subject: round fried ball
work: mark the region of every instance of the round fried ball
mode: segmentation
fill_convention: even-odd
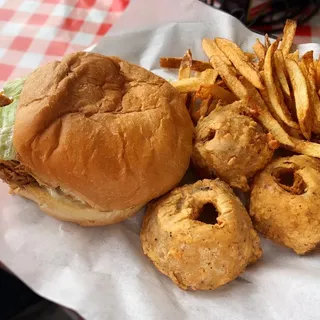
[[[211,290],[231,281],[244,271],[247,265],[256,261],[261,255],[260,242],[256,232],[253,228],[248,214],[240,201],[233,193],[228,185],[218,179],[198,181],[194,184],[177,188],[170,193],[149,206],[143,222],[141,233],[141,239],[143,251],[153,262],[160,272],[166,275],[182,289],[197,290]]]
[[[242,103],[238,101],[226,106],[219,106],[205,118],[201,119],[196,126],[192,159],[195,166],[202,177],[207,178],[217,177],[223,180],[233,187],[235,187],[245,191],[249,191],[248,179],[252,177],[256,172],[264,168],[267,163],[271,160],[274,150],[279,145],[272,139],[270,134],[265,133],[263,127],[254,120],[249,114],[248,110]]]
[[[276,159],[271,163],[260,173],[255,177],[250,202],[250,212],[255,228],[267,238],[277,243],[282,244],[292,249],[298,254],[304,254],[317,248],[320,244],[320,160],[302,155]]]

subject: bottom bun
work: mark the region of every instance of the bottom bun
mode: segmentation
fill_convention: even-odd
[[[12,187],[13,193],[33,201],[38,204],[41,210],[55,218],[64,221],[76,223],[82,226],[100,226],[118,223],[126,219],[135,215],[145,204],[140,205],[126,209],[110,211],[99,211],[77,201],[74,201],[62,195],[52,196],[49,191],[45,188],[35,184],[31,184],[21,187]]]

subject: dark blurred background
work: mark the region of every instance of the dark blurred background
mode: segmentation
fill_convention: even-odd
[[[320,0],[273,0],[269,1],[265,0],[199,0],[209,5],[227,12],[239,19],[252,30],[263,32],[273,33],[275,34],[282,31],[286,19],[293,19],[298,21],[298,25],[303,25],[309,21],[312,17],[316,16],[320,6]]]

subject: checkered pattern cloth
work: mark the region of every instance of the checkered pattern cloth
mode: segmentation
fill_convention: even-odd
[[[47,62],[59,59],[67,53],[82,50],[99,41],[119,17],[127,6],[129,0],[0,0],[0,89],[6,79],[24,76],[37,67]],[[320,42],[320,14],[311,20],[310,24],[297,29],[296,43]]]
[[[7,79],[14,78],[26,75],[37,67],[50,61],[59,59],[66,54],[71,52],[83,50],[96,42],[105,35],[115,21],[119,18],[130,0],[0,0],[0,88]]]

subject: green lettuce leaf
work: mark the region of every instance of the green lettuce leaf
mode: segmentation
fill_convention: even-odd
[[[5,160],[15,160],[15,151],[13,147],[13,129],[15,121],[15,117],[20,95],[26,78],[20,78],[22,79],[13,80],[6,82],[3,88],[4,94],[12,99],[12,103],[4,107],[0,107],[0,159]]]

